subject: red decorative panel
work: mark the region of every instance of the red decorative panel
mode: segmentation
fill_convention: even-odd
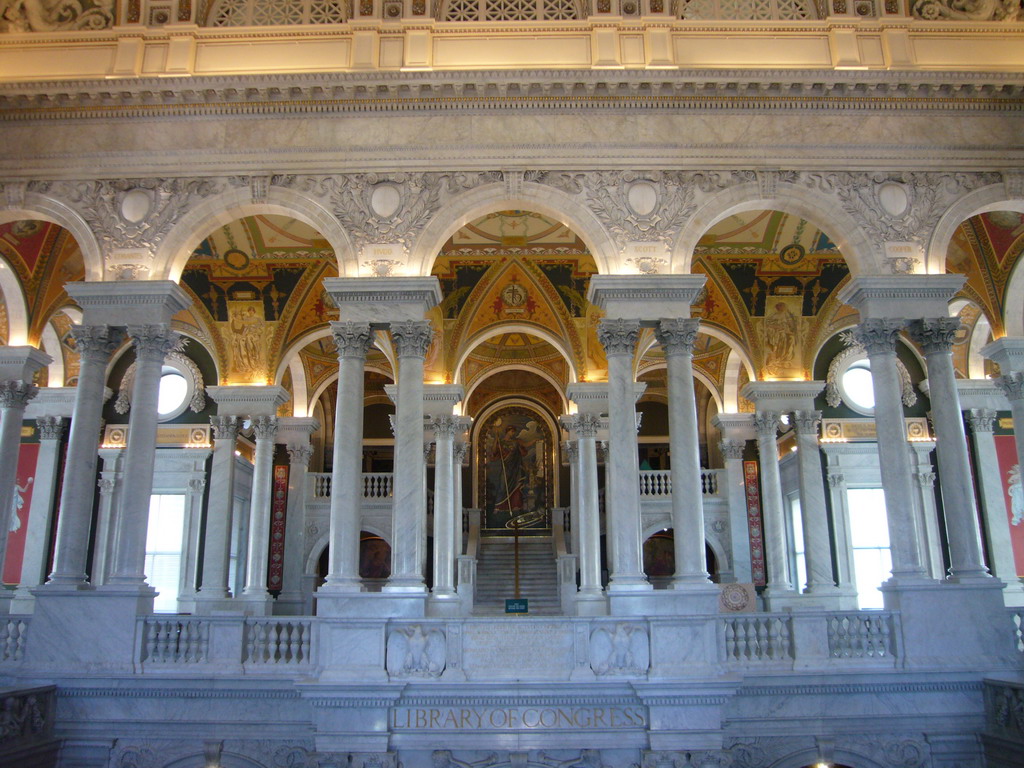
[[[283,567],[285,552],[285,535],[288,489],[288,465],[275,465],[273,475],[268,579],[267,589],[273,591],[281,591],[283,582]]]
[[[745,492],[752,573],[752,582],[758,586],[764,586],[766,582],[765,562],[763,536],[763,527],[761,515],[759,486],[758,481],[758,465],[756,461],[743,461]]]

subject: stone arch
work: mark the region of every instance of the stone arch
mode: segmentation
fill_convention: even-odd
[[[807,766],[815,766],[823,762],[821,752],[816,748],[806,748],[792,753],[769,764],[767,768],[807,768]],[[837,747],[830,751],[828,763],[849,766],[853,768],[886,768],[886,766],[859,753],[842,747]]]
[[[222,752],[219,756],[218,765],[222,768],[266,768],[265,764],[245,756],[229,752]],[[210,764],[204,754],[198,753],[173,760],[165,764],[164,768],[205,768]]]
[[[695,367],[693,373],[694,378],[698,380],[710,391],[712,398],[715,403],[719,413],[722,413],[723,400],[716,384],[704,373]],[[659,362],[646,367],[640,375],[653,371],[667,369],[667,363]]]
[[[30,219],[44,220],[58,225],[69,231],[82,253],[85,270],[85,281],[102,281],[104,277],[103,255],[96,237],[84,219],[72,208],[59,200],[36,193],[29,192],[25,196],[22,206],[0,209],[0,225],[14,221]]]
[[[719,567],[719,571],[732,570],[732,559],[727,548],[716,534],[705,526],[705,545],[713,552]],[[642,532],[642,544],[656,534],[663,531],[672,531],[675,536],[671,515],[667,515],[658,517],[658,522],[649,524]]]
[[[306,553],[304,568],[304,574],[316,574],[319,559],[330,543],[330,531],[328,530],[319,535],[311,544],[309,549]],[[364,531],[375,535],[387,542],[389,546],[393,546],[391,531],[386,531],[370,522],[361,519],[360,528],[360,534]]]
[[[6,309],[8,329],[7,344],[11,346],[23,346],[28,345],[28,338],[30,321],[28,307],[23,287],[14,269],[4,257],[0,254],[0,292]]]
[[[339,276],[354,276],[358,274],[357,255],[348,234],[331,211],[315,200],[286,188],[269,186],[265,202],[253,202],[250,187],[238,187],[204,200],[186,213],[173,227],[159,247],[152,277],[180,281],[181,275],[193,251],[215,228],[248,216],[267,214],[286,215],[300,220],[314,228],[328,241],[335,253]]]
[[[492,376],[505,371],[512,370],[526,371],[538,375],[552,385],[561,398],[564,413],[568,413],[568,401],[562,385],[548,372],[541,368],[518,364],[508,364],[506,365],[498,366],[488,371],[486,375],[478,378],[466,392],[463,398],[463,405],[469,402],[471,396],[478,386]]]
[[[611,272],[618,259],[611,236],[593,213],[576,199],[552,187],[525,181],[515,196],[510,195],[505,185],[500,183],[484,185],[456,195],[436,212],[414,243],[408,268],[410,274],[426,276],[430,274],[436,257],[444,244],[460,227],[479,217],[496,211],[512,209],[534,211],[561,221],[583,239],[593,257],[600,274]]]
[[[1024,198],[1016,199],[1009,197],[1005,184],[998,183],[975,190],[961,197],[948,207],[936,224],[926,244],[925,253],[925,266],[928,273],[944,274],[946,270],[945,263],[949,245],[960,224],[973,216],[993,211],[1004,210],[1024,213]],[[1012,332],[1007,328],[1007,332],[1013,335],[1022,335],[1021,332]],[[1020,296],[1019,302],[1024,307],[1024,296]],[[1006,295],[1009,299],[1009,285]]]
[[[971,299],[960,298],[951,302],[949,306],[950,317],[955,317],[968,305],[977,308],[981,313],[971,332],[968,342],[968,377],[974,379],[980,379],[985,378],[985,360],[980,350],[991,340],[992,329],[990,321],[983,308]]]
[[[714,224],[732,214],[753,210],[777,210],[800,216],[826,231],[841,253],[853,275],[880,273],[881,260],[877,245],[872,244],[853,218],[836,203],[826,204],[830,199],[810,189],[790,183],[780,183],[772,196],[768,197],[762,193],[757,183],[752,182],[729,188],[706,199],[702,202],[679,234],[672,248],[669,271],[673,273],[691,273],[693,253],[699,240]]]
[[[517,323],[504,323],[482,329],[465,341],[463,348],[459,353],[456,364],[452,372],[454,383],[463,383],[461,371],[466,360],[473,350],[488,339],[503,333],[523,333],[535,336],[552,345],[555,349],[566,361],[569,367],[570,383],[578,381],[578,373],[572,358],[571,349],[567,348],[563,340],[556,336],[550,331],[539,326]]]

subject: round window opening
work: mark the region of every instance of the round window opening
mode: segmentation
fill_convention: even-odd
[[[165,370],[161,377],[158,394],[158,413],[161,418],[172,418],[182,412],[187,403],[189,396],[189,382],[181,373],[175,370]]]
[[[870,361],[865,359],[853,362],[840,376],[843,398],[852,409],[867,414],[872,413],[875,405],[872,376],[870,368]]]

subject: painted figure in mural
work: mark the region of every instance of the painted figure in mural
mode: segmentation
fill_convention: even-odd
[[[765,319],[765,337],[767,346],[766,367],[770,375],[776,375],[791,366],[796,353],[797,323],[797,318],[782,301],[775,304],[775,312]]]
[[[21,527],[22,523],[20,513],[25,504],[23,495],[30,488],[34,481],[34,477],[29,477],[24,486],[19,485],[15,480],[12,504],[9,532],[17,532]]]
[[[260,319],[257,315],[254,307],[250,306],[239,311],[232,316],[230,326],[232,333],[232,347],[235,370],[243,374],[252,374],[258,372],[261,366],[262,355],[260,348]]]
[[[487,478],[488,484],[488,497],[493,509],[506,512],[513,518],[524,511],[524,487],[526,483],[526,461],[528,454],[527,448],[517,435],[518,429],[513,425],[508,425],[495,437],[494,444],[488,456]]]
[[[1011,511],[1012,515],[1011,524],[1015,526],[1019,525],[1024,519],[1024,486],[1021,481],[1020,465],[1016,464],[1008,471],[1008,491],[1011,501]]]

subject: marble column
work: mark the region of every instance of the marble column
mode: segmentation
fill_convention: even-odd
[[[362,588],[359,572],[362,486],[362,457],[364,393],[364,371],[366,356],[373,343],[373,333],[368,324],[356,322],[332,322],[332,331],[339,359],[338,393],[335,414],[329,546],[329,564],[327,580],[318,592],[359,592]]]
[[[80,367],[67,450],[58,518],[53,570],[49,577],[49,585],[77,587],[86,583],[86,564],[92,515],[97,461],[104,398],[106,366],[112,353],[124,339],[123,330],[103,325],[77,325],[71,330],[80,358]]]
[[[922,347],[926,357],[932,420],[936,434],[936,447],[939,475],[950,560],[949,578],[954,581],[973,578],[989,578],[988,569],[985,565],[965,432],[951,351],[954,338],[961,325],[959,318],[939,317],[916,320],[909,324],[910,335]]]
[[[258,416],[251,419],[256,439],[249,520],[248,553],[245,583],[241,597],[245,600],[260,601],[269,601],[269,594],[266,587],[268,571],[270,520],[272,493],[273,455],[278,424],[276,416]]]
[[[129,326],[128,333],[132,340],[136,355],[136,367],[132,395],[122,482],[121,502],[115,524],[113,567],[106,587],[143,587],[145,583],[145,557],[150,501],[152,492],[158,421],[158,392],[164,359],[169,352],[180,347],[181,337],[165,324]]]
[[[21,428],[25,409],[29,401],[37,394],[37,388],[28,381],[17,379],[0,381],[0,575],[3,571],[11,522],[10,517],[12,510],[21,440]]]
[[[608,363],[609,441],[608,473],[610,481],[606,501],[609,526],[608,534],[611,557],[610,591],[651,590],[643,571],[636,413],[635,407],[636,393],[633,376],[633,358],[639,331],[639,321],[624,319],[606,319],[599,322],[598,337],[604,347]]]
[[[810,594],[837,594],[833,567],[832,548],[823,480],[821,456],[818,441],[821,413],[815,410],[797,410],[793,414],[796,435],[801,517],[807,575],[806,592]]]
[[[693,584],[706,585],[710,583],[706,567],[703,499],[699,447],[699,435],[692,363],[694,345],[699,329],[699,319],[662,319],[654,332],[663,349],[666,357],[668,386],[669,441],[671,457],[672,514],[676,568],[672,588],[679,589]]]
[[[582,413],[569,417],[568,422],[576,438],[577,465],[575,474],[578,480],[577,501],[578,506],[580,587],[579,598],[585,600],[602,599],[600,552],[600,517],[597,461],[596,438],[602,420],[595,414]]]
[[[32,598],[29,591],[43,583],[49,549],[49,541],[60,462],[61,444],[67,420],[59,416],[41,416],[36,419],[39,441],[39,449],[34,476],[34,485],[31,505],[29,509],[21,574],[12,612],[17,613],[17,605],[24,601],[27,606]]]
[[[90,578],[92,586],[100,586],[106,583],[111,574],[113,551],[114,528],[121,497],[120,490],[122,473],[121,469],[123,449],[101,449],[100,454],[102,465],[98,482],[99,496],[96,512],[92,566]]]
[[[997,411],[990,409],[972,409],[967,412],[976,464],[976,470],[982,513],[984,515],[990,565],[995,576],[1007,583],[1003,593],[1008,605],[1024,605],[1024,586],[1018,578],[1013,550],[1011,544],[1011,535],[994,436]]]
[[[425,465],[423,454],[423,426],[424,358],[434,335],[429,322],[411,320],[392,323],[391,331],[398,359],[397,403],[394,422],[395,432],[394,464],[396,468],[393,493],[393,511],[392,574],[383,590],[389,592],[424,593],[423,570],[425,560],[426,500],[424,491]]]
[[[904,325],[902,320],[883,318],[868,318],[855,327],[854,337],[866,350],[870,362],[875,400],[875,417],[882,486],[885,499],[891,550],[893,580],[897,582],[927,578],[920,549],[920,539],[915,510],[912,470],[907,444],[902,402],[902,386],[897,366],[896,349],[897,338]]]
[[[197,595],[199,563],[199,553],[202,542],[202,522],[205,491],[207,482],[205,477],[199,476],[188,479],[185,503],[185,528],[183,538],[183,546],[179,576],[178,613],[195,614],[195,602]]]
[[[746,444],[741,440],[726,439],[719,443],[719,449],[723,457],[725,473],[724,486],[728,509],[733,575],[736,581],[742,583],[751,583],[753,579],[750,550],[749,529],[743,473],[743,456]]]
[[[464,555],[464,545],[463,524],[464,518],[463,495],[463,467],[469,448],[469,443],[457,438],[453,447],[453,473],[454,489],[453,493],[454,511],[454,550],[456,559]]]
[[[580,492],[578,440],[573,432],[568,440],[564,441],[561,446],[569,468],[570,496],[569,516],[570,522],[570,540],[569,545],[571,553],[578,557],[580,553],[580,511],[579,500]],[[566,429],[570,429],[563,419],[563,425]]]
[[[434,523],[434,562],[432,595],[437,598],[453,597],[455,593],[454,584],[455,541],[454,530],[455,519],[454,466],[453,447],[455,436],[460,427],[458,417],[442,415],[431,418],[430,427],[434,434],[435,446]]]
[[[761,473],[762,499],[767,579],[765,597],[773,597],[794,592],[789,578],[788,553],[785,530],[785,515],[779,466],[776,436],[780,415],[772,411],[758,411],[754,417],[754,426],[756,431]]]
[[[307,443],[288,443],[287,450],[289,457],[288,494],[285,528],[285,544],[281,591],[277,599],[276,614],[301,615],[304,601],[302,586],[304,567],[305,536],[304,535],[305,501],[308,467],[313,454],[313,447]]]
[[[202,575],[201,583],[197,596],[197,610],[206,611],[201,605],[206,601],[225,600],[230,597],[229,584],[230,547],[236,458],[235,454],[239,424],[237,415],[217,415],[210,418],[213,436],[213,451],[209,476],[210,489],[207,504]]]

